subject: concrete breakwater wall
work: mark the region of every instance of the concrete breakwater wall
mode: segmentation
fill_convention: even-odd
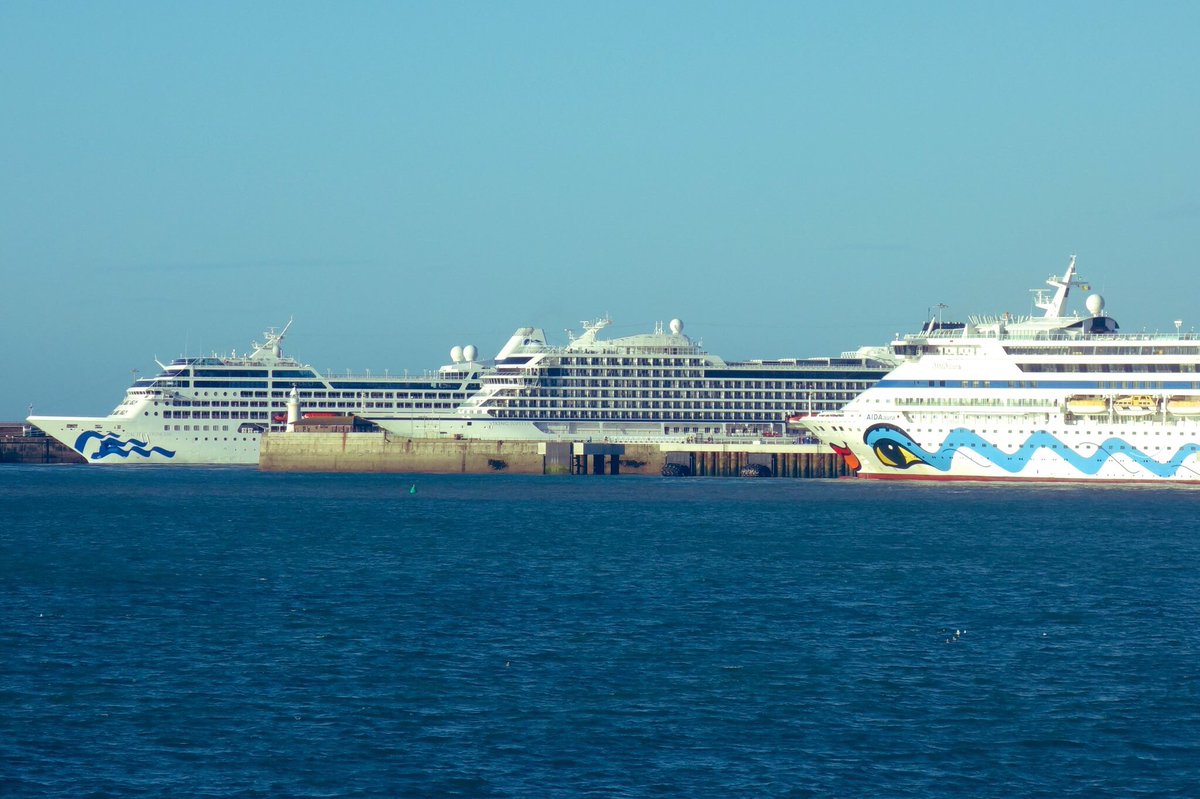
[[[476,473],[503,472],[519,474],[543,474],[545,457],[538,450],[536,442],[501,442],[441,439],[435,440],[397,438],[378,432],[342,432],[338,433],[273,433],[263,437],[260,447],[260,469],[268,471],[390,472],[445,473]]]
[[[63,463],[80,464],[84,463],[83,457],[73,450],[48,437],[38,436],[0,436],[0,463],[50,464]]]
[[[673,475],[720,476],[842,477],[851,475],[841,458],[817,445],[748,443],[742,444],[618,444],[579,442],[497,441],[458,439],[408,439],[377,432],[343,433],[276,433],[263,437],[260,453],[260,468],[266,471],[377,472],[509,474],[663,475],[665,466]]]

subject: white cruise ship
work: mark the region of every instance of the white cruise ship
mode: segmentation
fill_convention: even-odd
[[[1200,482],[1200,337],[1180,331],[1183,322],[1174,321],[1174,334],[1120,334],[1116,321],[1104,314],[1104,300],[1094,293],[1087,298],[1085,315],[1065,313],[1071,287],[1080,285],[1073,256],[1063,277],[1047,280],[1053,290],[1040,289],[1036,302],[1044,316],[975,318],[952,329],[929,329],[892,344],[898,355],[912,357],[842,409],[819,414],[806,425],[864,478],[1071,481]]]
[[[163,365],[154,377],[135,380],[118,406],[106,417],[30,416],[27,421],[84,456],[90,464],[231,464],[258,465],[260,436],[285,429],[289,394],[294,390],[306,416],[357,415],[371,420],[451,414],[478,390],[486,364],[476,361],[476,347],[456,347],[451,350],[452,363],[433,373],[417,376],[324,374],[283,354],[281,345],[290,323],[281,332],[267,331],[264,344],[253,343],[250,354],[180,358]]]
[[[682,322],[673,319],[665,331],[660,323],[654,332],[606,340],[597,337],[611,320],[584,323],[584,332],[565,346],[550,346],[541,328],[520,327],[494,359],[494,368],[481,376],[481,389],[452,417],[433,419],[371,419],[390,433],[417,438],[461,437],[500,440],[606,440],[614,442],[723,441],[783,437],[803,433],[798,423],[809,414],[840,407],[882,377],[895,363],[885,348],[825,358],[727,362],[707,352],[682,332]]]

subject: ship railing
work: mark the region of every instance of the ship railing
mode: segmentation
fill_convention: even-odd
[[[539,382],[538,377],[531,375],[518,375],[495,373],[482,377],[481,383],[491,386],[536,386]]]
[[[1200,340],[1200,334],[1193,332],[1176,334],[1167,332],[1111,333],[1090,333],[1079,331],[1052,330],[1048,331],[1014,331],[978,330],[967,335],[960,329],[939,330],[929,333],[908,334],[904,336],[904,341],[917,341],[933,339],[942,340],[952,340],[982,338],[988,339],[1034,341],[1077,341],[1081,339],[1092,339],[1100,341],[1157,341]]]
[[[377,381],[414,379],[445,382],[448,380],[453,381],[459,381],[463,378],[458,374],[448,378],[439,370],[432,370],[412,371],[405,369],[398,373],[393,373],[389,370],[384,370],[382,374],[369,371],[363,372],[354,372],[349,369],[338,372],[329,369],[322,372],[314,370],[319,377],[329,380],[342,380],[353,379],[372,381]],[[284,382],[292,378],[280,378],[278,382]],[[310,380],[313,378],[294,378],[298,380]]]

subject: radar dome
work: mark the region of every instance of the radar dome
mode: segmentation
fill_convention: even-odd
[[[463,357],[470,362],[474,362],[478,351],[474,345],[467,345],[463,350]]]
[[[1104,298],[1099,294],[1090,294],[1087,298],[1085,302],[1087,310],[1094,316],[1098,316],[1104,311],[1105,303]]]
[[[678,335],[682,332],[683,326],[683,322],[677,318],[670,320],[669,327],[673,335]]]
[[[463,348],[459,346],[454,346],[450,352],[450,357],[454,363],[458,363],[462,361],[464,356]]]

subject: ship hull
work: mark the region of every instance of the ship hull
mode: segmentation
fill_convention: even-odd
[[[616,421],[488,419],[461,415],[447,418],[391,419],[372,418],[372,422],[393,436],[420,439],[454,438],[501,441],[586,441],[622,443],[646,443],[725,442],[773,437],[746,424],[729,423],[744,432],[681,432],[678,428],[705,424],[716,427],[714,423],[695,420],[681,420],[672,422],[623,420]]]
[[[129,419],[105,417],[66,417],[32,416],[27,420],[64,445],[81,454],[89,464],[122,466],[141,465],[227,465],[254,466],[258,464],[261,434],[224,431],[199,431],[179,432],[149,429],[130,424]]]
[[[812,431],[842,456],[864,479],[1151,483],[1200,483],[1200,423],[1190,420],[1142,420],[1123,422],[1040,422],[1005,426],[994,423],[974,425],[959,419],[939,427],[927,420],[909,421],[897,416],[880,422],[878,415],[864,419],[845,412],[840,418],[809,422]]]
[[[499,420],[458,416],[444,419],[373,419],[372,421],[391,435],[409,438],[458,438],[482,440],[521,441],[578,440],[641,441],[667,442],[687,440],[688,435],[667,433],[662,422],[612,422]]]

